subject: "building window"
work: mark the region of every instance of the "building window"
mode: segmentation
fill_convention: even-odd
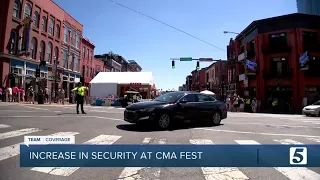
[[[67,65],[67,52],[68,51],[64,50],[63,51],[62,64],[63,68],[68,68],[66,67]]]
[[[286,46],[287,44],[287,34],[283,32],[284,33],[280,33],[274,34],[269,35],[269,39],[270,47],[277,47]]]
[[[78,73],[79,69],[79,60],[78,56],[74,56],[74,63],[75,71],[77,71]]]
[[[80,35],[78,33],[76,36],[76,48],[79,49],[80,49]]]
[[[18,18],[20,18],[20,10],[21,4],[19,0],[15,0],[14,2],[13,13],[13,17]]]
[[[85,48],[86,47],[83,47],[83,57],[84,59],[86,55]]]
[[[39,57],[40,61],[44,61],[44,55],[45,45],[44,41],[42,41],[40,42],[40,46]]]
[[[91,62],[92,58],[92,52],[93,51],[89,52],[89,59]]]
[[[286,57],[276,57],[271,59],[271,72],[272,74],[281,75],[284,73],[286,73],[288,69],[288,61]]]
[[[53,32],[54,28],[53,30],[54,26],[54,19],[52,18],[50,18],[49,23],[49,32],[48,30],[49,35],[53,35]]]
[[[36,59],[37,45],[37,39],[36,38],[32,38],[31,45],[31,57],[34,59]]]
[[[37,28],[39,27],[39,13],[36,11],[35,10],[33,17],[33,26]]]
[[[304,31],[303,33],[302,31],[303,45],[303,50],[306,51],[310,50],[311,49],[319,44],[318,35],[318,33],[316,32],[308,32]]]
[[[52,53],[52,44],[50,41],[48,44],[46,56],[46,61],[49,63],[51,63],[52,55],[51,57]]]
[[[15,31],[11,31],[10,38],[10,45],[9,54],[14,54],[16,53],[17,41],[17,33]]]
[[[32,8],[30,4],[28,3],[25,4],[24,13],[24,19],[31,16],[31,10]]]
[[[55,47],[54,50],[54,56],[53,57],[54,59],[53,63],[55,64],[59,64],[58,59],[59,58],[58,51],[59,53],[58,47]]]
[[[64,42],[66,42],[67,44],[69,36],[69,31],[68,33],[69,29],[67,26],[65,26],[64,31]]]
[[[89,61],[89,49],[87,49],[87,58]]]
[[[60,27],[57,23],[55,31],[55,36],[56,38],[60,38]]]
[[[70,54],[69,57],[69,64],[68,69],[72,70],[73,72],[74,66],[74,54]]]
[[[42,19],[42,31],[45,32],[46,32],[47,28],[46,30],[47,26],[47,20],[45,16],[43,16]]]
[[[30,76],[35,77],[35,71],[30,69],[27,69],[26,71],[26,75]]]

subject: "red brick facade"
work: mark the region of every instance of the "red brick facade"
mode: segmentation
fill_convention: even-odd
[[[55,82],[57,87],[63,87],[68,93],[76,82],[80,82],[81,64],[80,58],[81,46],[81,41],[83,26],[77,21],[51,0],[4,0],[1,2],[0,27],[0,65],[1,71],[0,75],[1,85],[5,87],[17,84],[27,89],[30,85],[35,85],[35,70],[39,64],[40,60],[47,61],[46,67],[41,67],[42,86],[47,86],[53,90]],[[21,51],[22,47],[27,45],[23,41],[25,37],[23,20],[30,16],[32,20],[30,27],[28,42],[29,46],[27,51]],[[66,97],[70,96],[66,92]],[[57,71],[54,70],[57,65]]]

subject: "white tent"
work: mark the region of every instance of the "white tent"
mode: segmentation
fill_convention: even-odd
[[[213,96],[216,94],[210,91],[206,90],[205,91],[201,91],[200,93]]]
[[[153,85],[153,77],[152,72],[100,72],[91,80],[90,85],[90,96],[99,97],[108,97],[110,93],[112,95],[117,95],[118,89],[118,85],[125,84],[135,83],[139,83],[142,85]]]

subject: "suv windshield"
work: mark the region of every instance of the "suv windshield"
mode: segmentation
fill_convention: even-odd
[[[158,101],[162,102],[173,103],[177,101],[186,94],[183,92],[170,92],[168,93],[167,93],[154,99],[153,101]]]

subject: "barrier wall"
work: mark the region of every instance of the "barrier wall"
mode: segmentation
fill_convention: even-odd
[[[108,98],[104,98],[90,97],[89,100],[90,105],[95,106],[121,106],[120,99],[116,98],[118,99]],[[142,99],[141,102],[148,101],[152,100],[150,99]]]

